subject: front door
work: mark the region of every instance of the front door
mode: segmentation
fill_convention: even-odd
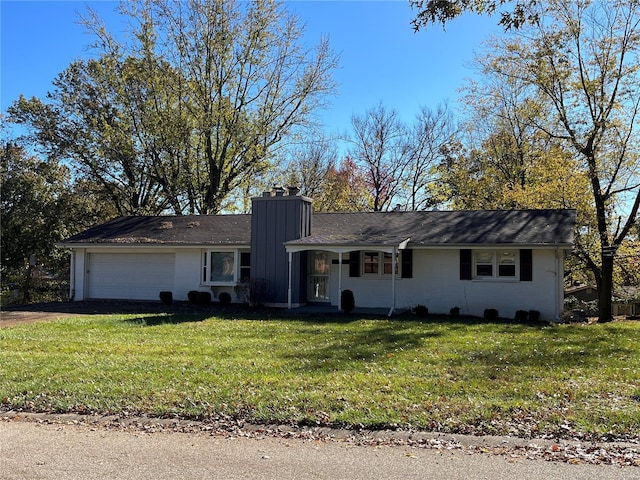
[[[329,252],[317,251],[311,251],[309,257],[308,294],[308,301],[322,301],[326,302],[330,300],[329,295],[329,287],[330,267],[331,261],[329,257]]]

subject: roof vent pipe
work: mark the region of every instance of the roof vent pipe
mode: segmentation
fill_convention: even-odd
[[[300,188],[299,188],[295,186],[288,186],[287,188],[288,196],[297,196],[300,192]]]
[[[285,192],[284,188],[274,186],[273,191],[273,196],[280,197],[280,196],[284,196],[284,192]]]

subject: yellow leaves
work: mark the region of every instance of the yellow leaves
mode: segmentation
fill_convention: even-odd
[[[519,208],[573,208],[583,212],[591,211],[590,188],[589,181],[586,172],[580,170],[574,161],[561,151],[551,152],[531,164],[528,169],[526,175],[527,180],[524,186],[519,185],[513,188],[503,187],[502,193],[507,203],[511,203]]]

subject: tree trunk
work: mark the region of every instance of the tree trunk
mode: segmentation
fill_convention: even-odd
[[[614,252],[607,248],[603,248],[601,256],[602,261],[601,280],[599,287],[599,314],[598,323],[604,323],[612,321],[613,317],[612,308],[613,278]]]
[[[34,265],[30,262],[28,266],[26,271],[25,276],[23,287],[23,295],[22,302],[25,304],[29,303],[31,299],[31,292],[30,294],[32,275]]]

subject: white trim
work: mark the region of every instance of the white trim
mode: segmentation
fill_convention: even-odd
[[[76,251],[72,250],[70,257],[70,277],[69,294],[69,298],[72,302],[75,298],[75,294],[76,272],[75,273],[76,265]]]
[[[342,258],[343,252],[338,252],[338,298],[337,302],[338,306],[338,310],[341,311],[342,309],[341,301],[342,299]]]
[[[116,251],[129,250],[138,250],[142,249],[147,250],[155,249],[159,250],[172,249],[170,250],[191,249],[197,248],[204,249],[250,249],[252,244],[174,244],[152,243],[56,243],[55,246],[60,248],[79,249],[87,249],[88,252],[100,250],[112,250]]]
[[[201,249],[200,278],[200,286],[213,287],[234,286],[241,281],[240,275],[241,265],[241,253],[250,253],[250,249],[243,249],[235,247],[214,248]],[[211,253],[233,253],[234,262],[233,267],[233,278],[228,281],[210,281]],[[205,256],[207,260],[205,265]]]
[[[561,256],[559,249],[557,247],[555,250],[555,260],[556,290],[558,294],[556,301],[555,310],[555,320],[560,320],[564,309],[564,287],[563,283],[564,273],[564,252]]]
[[[295,253],[304,251],[315,250],[328,251],[333,253],[337,253],[341,252],[346,253],[359,250],[381,251],[387,253],[392,253],[394,248],[403,249],[409,248],[415,250],[449,250],[470,249],[474,250],[487,249],[493,250],[500,249],[520,249],[553,250],[557,249],[566,250],[572,250],[573,246],[569,244],[550,244],[546,245],[528,244],[513,244],[509,243],[499,244],[453,244],[429,245],[409,244],[410,238],[396,245],[374,244],[367,244],[361,245],[353,244],[348,246],[332,244],[285,244],[286,251]]]
[[[292,259],[293,253],[289,251],[288,256],[288,295],[287,308],[290,309],[292,308]]]
[[[294,253],[313,250],[326,251],[333,253],[348,253],[352,251],[379,251],[387,253],[392,253],[395,247],[386,245],[358,245],[342,246],[313,244],[303,245],[285,245],[286,251]]]

